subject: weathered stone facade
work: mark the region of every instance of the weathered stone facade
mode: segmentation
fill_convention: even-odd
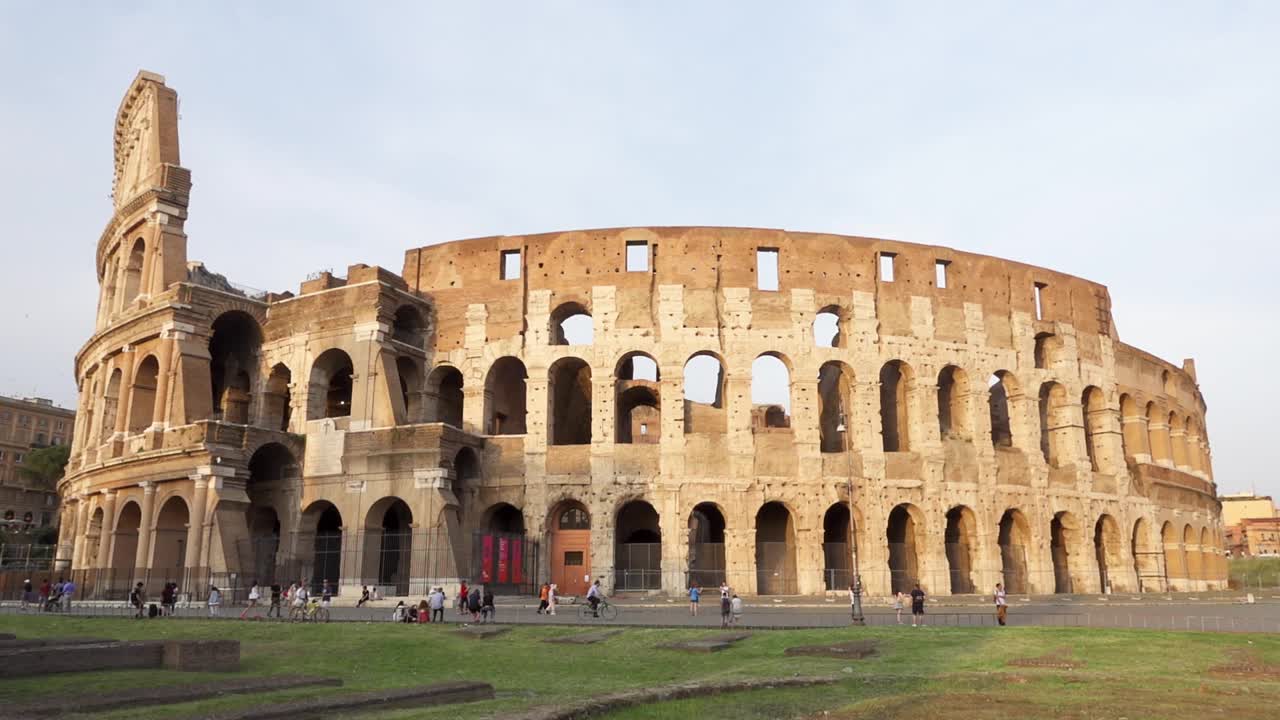
[[[878,239],[745,228],[652,227],[482,238],[408,250],[402,274],[356,264],[343,278],[324,273],[303,283],[298,294],[249,294],[186,260],[185,220],[191,173],[179,166],[174,94],[158,76],[142,73],[130,88],[117,119],[116,211],[98,245],[97,264],[102,290],[97,329],[75,360],[82,400],[64,492],[63,556],[75,568],[169,574],[173,568],[269,577],[289,572],[346,585],[380,583],[409,594],[460,577],[518,584],[551,579],[572,593],[590,576],[610,587],[682,592],[688,581],[726,582],[745,593],[816,593],[848,586],[853,555],[872,594],[920,580],[932,593],[985,592],[1002,579],[1016,592],[1195,589],[1225,586],[1226,574],[1201,396],[1191,360],[1177,367],[1119,341],[1105,287],[1054,271],[954,250]],[[784,389],[784,402],[753,402],[753,364],[763,356]]]

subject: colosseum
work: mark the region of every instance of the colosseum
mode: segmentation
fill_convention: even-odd
[[[113,214],[97,244],[95,265],[101,289],[95,331],[74,359],[80,409],[63,494],[59,558],[91,597],[119,597],[135,582],[241,588],[253,581],[333,583],[343,595],[374,584],[393,597],[468,580],[519,593],[548,580],[573,595],[597,578],[610,590],[681,594],[689,583],[728,584],[746,595],[818,594],[846,589],[857,572],[872,596],[919,582],[934,595],[986,592],[1001,580],[1015,594],[1202,590],[1224,587],[1227,573],[1201,393],[1192,360],[1177,366],[1120,341],[1106,286],[1050,270],[947,248],[862,237],[753,228],[635,227],[478,238],[408,249],[401,272],[361,264],[309,276],[295,293],[251,291],[188,259],[184,229],[192,182],[179,157],[176,94],[159,75],[139,73],[115,117]]]

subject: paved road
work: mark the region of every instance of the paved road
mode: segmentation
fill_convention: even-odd
[[[1174,601],[1110,599],[1012,601],[1009,616],[1010,625],[1092,627],[1206,631],[1280,633],[1280,597],[1265,596],[1254,604],[1208,598],[1196,601],[1181,598]],[[742,625],[754,628],[811,627],[844,627],[850,623],[849,606],[842,602],[825,603],[820,599],[776,601],[751,597],[747,602]],[[610,624],[622,625],[718,628],[719,622],[718,608],[713,598],[696,617],[689,615],[687,603],[666,600],[620,601],[618,618]],[[988,605],[976,602],[941,603],[930,605],[926,619],[929,624],[947,626],[994,626],[994,614]],[[575,605],[562,605],[556,617],[535,614],[536,605],[505,598],[498,601],[497,619],[504,623],[583,625]],[[367,622],[389,621],[394,603],[383,600],[374,607],[332,607],[332,621]],[[74,615],[129,616],[132,611],[118,603],[78,603],[73,609]],[[878,603],[865,609],[867,624],[879,627],[897,624],[893,610]],[[208,617],[205,607],[178,608],[180,617]],[[446,612],[447,622],[462,622],[470,619],[449,608]],[[13,614],[23,612],[16,604],[6,603],[0,607],[0,613]],[[223,607],[220,616],[235,619],[241,608]],[[254,614],[264,616],[265,608],[256,610]],[[903,622],[910,623],[909,613],[904,613]],[[604,624],[604,621],[585,621],[589,624]]]

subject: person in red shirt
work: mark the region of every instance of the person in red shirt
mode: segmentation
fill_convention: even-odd
[[[459,615],[465,615],[468,610],[468,587],[465,581],[461,585],[460,591],[458,595],[458,602],[457,607]]]

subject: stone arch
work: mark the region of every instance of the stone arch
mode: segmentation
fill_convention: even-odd
[[[1053,366],[1062,347],[1062,340],[1052,333],[1042,332],[1035,336],[1033,357],[1035,369],[1047,369]]]
[[[323,352],[314,362],[311,369],[307,416],[308,420],[327,418],[347,417],[351,414],[352,404],[354,366],[349,355],[341,349],[332,348]]]
[[[1186,418],[1170,411],[1167,424],[1170,441],[1170,451],[1171,459],[1175,467],[1184,468],[1189,466],[1186,438]]]
[[[763,503],[755,516],[757,595],[788,595],[797,593],[797,582],[794,516],[784,503],[776,501]]]
[[[252,400],[252,388],[256,386],[258,357],[263,337],[258,321],[243,310],[230,310],[219,314],[212,324],[212,332],[209,343],[213,419],[240,424],[248,424]]]
[[[139,364],[134,374],[130,396],[130,408],[128,418],[128,431],[132,433],[141,432],[152,425],[156,391],[160,369],[158,360],[154,354],[148,354]]]
[[[1022,512],[1014,507],[1004,511],[999,524],[998,541],[1001,556],[1002,578],[1006,591],[1011,594],[1023,594],[1029,592],[1027,553],[1027,549],[1031,542],[1030,526]]]
[[[343,536],[344,526],[342,516],[335,504],[326,500],[317,500],[310,504],[302,514],[301,527],[305,529],[305,533],[300,533],[298,540],[299,551],[311,550],[310,572],[312,588],[320,588],[327,582],[335,587],[340,576],[343,551]]]
[[[110,373],[103,395],[103,418],[101,434],[101,441],[106,442],[114,433],[117,415],[120,410],[120,401],[123,372],[121,368],[117,367]]]
[[[947,365],[939,373],[937,388],[938,420],[939,434],[943,440],[950,439],[966,440],[971,438],[970,415],[968,408],[969,392],[969,381],[967,373],[956,365]]]
[[[399,418],[402,423],[413,424],[421,421],[423,408],[423,376],[420,363],[417,359],[406,356],[400,356],[395,359],[399,385],[400,397],[403,409],[403,417]]]
[[[880,384],[880,408],[882,443],[884,452],[909,452],[911,448],[910,430],[911,426],[910,400],[913,388],[914,376],[911,367],[901,360],[891,360],[882,367],[879,374]]]
[[[123,294],[124,302],[126,306],[134,302],[143,292],[142,283],[146,252],[146,244],[143,238],[139,237],[133,243],[125,266]]]
[[[920,579],[919,556],[919,538],[926,535],[923,514],[919,509],[908,503],[903,503],[894,507],[889,514],[886,531],[891,592],[909,592]]]
[[[1130,546],[1138,592],[1164,589],[1160,587],[1147,587],[1147,580],[1160,577],[1159,568],[1160,563],[1158,559],[1159,551],[1154,549],[1151,539],[1150,523],[1144,518],[1140,517],[1134,522]]]
[[[854,375],[852,369],[845,363],[838,361],[828,361],[820,367],[818,375],[818,387],[820,451],[826,453],[842,452],[853,445],[850,441],[853,423],[853,389]]]
[[[551,313],[549,330],[550,344],[555,345],[593,345],[593,320],[589,309],[581,303],[575,302],[565,302],[556,307]]]
[[[645,352],[629,352],[620,359],[615,369],[615,442],[623,444],[658,444],[661,438],[661,412],[659,375],[656,360]]]
[[[761,426],[768,428],[790,428],[790,411],[792,404],[792,388],[791,383],[792,367],[789,359],[780,353],[771,351],[759,355],[753,360],[751,368],[751,401],[757,421]]]
[[[617,541],[615,556],[615,590],[656,590],[661,588],[661,531],[659,515],[649,502],[642,500],[631,500],[618,508],[615,524]]]
[[[1054,574],[1054,592],[1058,594],[1072,594],[1076,587],[1074,567],[1080,562],[1075,556],[1077,550],[1082,544],[1079,537],[1080,529],[1079,522],[1071,512],[1059,511],[1053,517],[1050,524],[1050,545],[1052,565]]]
[[[110,533],[110,528],[106,526],[105,510],[99,506],[92,511],[86,526],[84,541],[84,553],[85,557],[76,559],[76,565],[87,569],[103,566],[108,559],[103,552],[102,538],[104,533]]]
[[[712,502],[701,502],[694,506],[689,515],[689,552],[687,584],[691,586],[696,583],[700,586],[716,586],[726,581],[725,542],[726,524],[724,512],[718,505]]]
[[[1162,525],[1161,534],[1161,540],[1165,566],[1165,576],[1168,581],[1177,580],[1185,580],[1187,576],[1187,560],[1181,536],[1172,523],[1167,521]]]
[[[1221,554],[1217,551],[1216,544],[1213,540],[1207,527],[1202,527],[1200,532],[1199,543],[1201,556],[1202,574],[1200,579],[1207,582],[1219,579],[1217,576],[1218,570],[1217,564]]]
[[[496,360],[490,367],[485,380],[485,401],[484,405],[485,433],[491,435],[522,435],[526,433],[526,384],[527,374],[524,363],[520,359],[510,356],[505,356]]]
[[[280,515],[275,502],[286,497],[301,474],[297,458],[290,449],[280,443],[266,443],[257,449],[250,458],[248,466],[249,476],[246,486],[249,505],[245,512],[249,538],[241,542],[247,544],[246,552],[241,554],[243,567],[260,581],[285,580],[279,573],[279,551],[282,533]]]
[[[1187,417],[1186,438],[1188,462],[1192,472],[1203,472],[1205,468],[1202,452],[1203,433],[1201,426],[1194,417]]]
[[[976,515],[968,506],[958,505],[951,508],[946,514],[946,525],[944,535],[944,548],[948,563],[950,587],[951,594],[970,594],[975,592],[973,557],[978,551],[978,536]]]
[[[553,363],[548,372],[548,445],[581,445],[590,444],[592,440],[592,379],[591,368],[583,359],[575,357],[564,357]]]
[[[847,318],[845,313],[839,305],[828,305],[819,310],[814,319],[812,327],[815,347],[840,348],[845,346],[845,342]]]
[[[1085,443],[1087,456],[1092,470],[1110,472],[1114,470],[1100,459],[1098,449],[1102,446],[1106,431],[1106,421],[1109,410],[1106,406],[1102,391],[1097,386],[1087,386],[1082,394],[1081,405],[1084,415]]]
[[[1101,592],[1106,593],[1111,589],[1120,590],[1127,590],[1127,584],[1120,572],[1123,565],[1122,545],[1119,527],[1113,516],[1103,513],[1094,525],[1093,544],[1099,576],[1099,587]]]
[[[491,533],[521,535],[525,533],[526,527],[522,511],[510,503],[498,502],[488,507],[481,516],[481,527]]]
[[[397,308],[393,315],[391,333],[391,339],[419,349],[424,348],[427,328],[427,323],[421,311],[415,306],[411,304],[403,304]]]
[[[838,591],[849,588],[853,583],[853,571],[852,556],[856,522],[850,513],[849,503],[840,501],[830,505],[824,513],[823,520],[824,588],[828,591]]]
[[[1071,435],[1074,425],[1070,416],[1070,407],[1065,389],[1060,383],[1049,381],[1041,385],[1039,396],[1040,436],[1040,447],[1045,462],[1051,467],[1061,467],[1068,463],[1070,457]]]
[[[263,424],[267,427],[275,430],[288,431],[292,412],[291,397],[292,373],[285,363],[277,363],[271,368],[263,395]]]
[[[1012,419],[1010,399],[1021,394],[1016,377],[1006,370],[998,370],[989,379],[989,396],[988,400],[991,430],[991,439],[994,447],[1010,448],[1014,446],[1014,424]]]
[[[191,564],[187,562],[185,546],[190,518],[187,502],[180,496],[175,494],[165,500],[156,516],[151,553],[151,567],[153,579],[158,575],[167,580],[182,578],[184,568]]]
[[[1183,543],[1183,549],[1186,559],[1186,578],[1193,583],[1204,579],[1204,570],[1203,555],[1198,543],[1198,535],[1189,523],[1184,528],[1182,537]],[[1188,590],[1196,589],[1193,584],[1188,586]]]
[[[589,586],[588,577],[591,573],[591,516],[585,505],[576,500],[567,499],[555,504],[550,511],[547,525],[551,550],[551,582],[557,585],[560,593],[571,596],[584,596]]]
[[[1120,398],[1120,403],[1122,423],[1122,441],[1126,460],[1132,460],[1139,454],[1150,455],[1147,435],[1144,431],[1144,417],[1133,397],[1124,393]]]
[[[364,536],[365,551],[362,583],[392,587],[394,595],[408,595],[410,575],[410,562],[413,540],[413,516],[408,504],[400,497],[388,496],[373,503],[366,514]]]
[[[685,433],[724,433],[727,429],[727,414],[725,406],[726,372],[723,358],[713,352],[704,350],[695,353],[687,359],[683,371],[684,398],[683,403]]]
[[[464,378],[460,370],[452,365],[443,364],[435,367],[427,377],[423,409],[425,422],[433,423],[438,422],[461,428],[463,424],[465,399],[464,390]]]
[[[471,447],[463,447],[455,454],[452,464],[454,472],[454,493],[459,493],[464,489],[474,488],[482,478],[482,465],[476,452]]]
[[[1148,445],[1152,463],[1171,463],[1171,456],[1169,444],[1169,434],[1164,413],[1153,400],[1146,405]]]
[[[140,527],[142,518],[140,506],[135,500],[125,501],[118,511],[114,526],[110,568],[119,573],[133,574],[139,571],[135,566]]]

